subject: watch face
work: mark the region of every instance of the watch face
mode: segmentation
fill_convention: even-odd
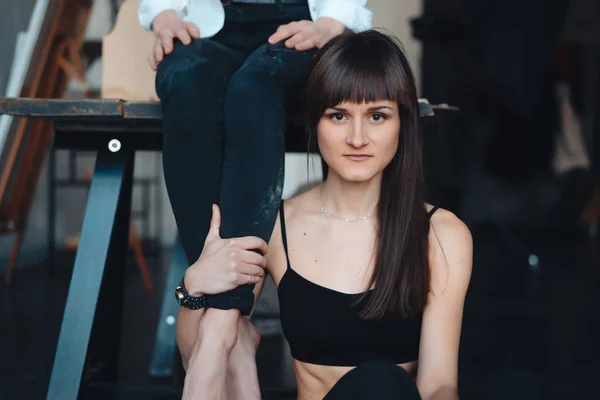
[[[183,293],[183,289],[181,286],[177,286],[175,290],[175,296],[178,303],[181,307],[184,303],[185,299],[185,297]]]

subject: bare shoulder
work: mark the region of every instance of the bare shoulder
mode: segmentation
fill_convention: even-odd
[[[318,192],[318,186],[300,193],[294,196],[289,199],[284,201],[284,205],[286,221],[286,223],[288,219],[293,219],[300,216],[305,212],[315,207],[311,207],[313,204]]]
[[[447,241],[453,239],[457,239],[459,243],[453,243],[457,244],[461,243],[468,244],[472,243],[470,231],[464,222],[459,219],[455,214],[450,211],[440,208],[432,214],[430,221],[431,226],[430,233],[430,241],[431,239],[431,234],[437,234],[438,239]]]
[[[311,195],[309,190],[293,197],[287,200],[283,201],[283,214],[279,210],[269,243],[269,249],[266,257],[269,271],[277,283],[279,277],[281,277],[287,268],[287,262],[283,240],[284,233],[282,229],[286,228],[285,236],[289,236],[297,226],[299,221],[301,222],[305,215],[304,211],[311,208],[306,204]]]
[[[439,209],[431,216],[429,236],[429,264],[431,271],[431,288],[434,294],[449,288],[454,290],[466,291],[471,276],[473,248],[472,236],[466,224],[450,211],[443,209]]]
[[[317,186],[294,196],[289,199],[284,201],[284,216],[286,229],[289,235],[293,235],[297,231],[302,229],[310,219],[311,216],[319,215],[321,206],[318,200],[319,196],[319,186]]]

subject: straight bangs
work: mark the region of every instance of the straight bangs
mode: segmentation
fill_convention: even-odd
[[[397,103],[401,114],[404,109],[414,107],[415,92],[410,89],[414,86],[406,79],[410,74],[403,73],[405,68],[399,60],[389,54],[389,43],[385,44],[380,41],[363,40],[365,41],[341,41],[338,49],[329,52],[329,57],[315,57],[311,74],[308,80],[306,98],[307,126],[311,132],[316,128],[319,120],[326,110],[345,102],[360,104],[382,100],[389,100]]]

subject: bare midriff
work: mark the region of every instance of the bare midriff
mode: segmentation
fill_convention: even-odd
[[[322,400],[340,378],[355,367],[345,367],[318,365],[301,362],[294,359],[293,364],[297,382],[298,400]],[[417,361],[406,363],[398,365],[413,375],[416,373]]]

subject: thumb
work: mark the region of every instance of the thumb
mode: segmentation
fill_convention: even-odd
[[[221,216],[219,207],[215,204],[213,204],[212,209],[212,216],[210,224],[210,227],[205,243],[208,243],[220,238],[220,234]]]

